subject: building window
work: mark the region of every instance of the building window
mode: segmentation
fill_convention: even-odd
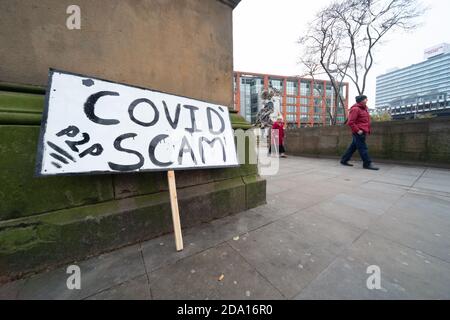
[[[309,105],[310,101],[310,99],[306,98],[300,98],[300,104],[305,105]]]
[[[297,120],[297,118],[295,114],[287,114],[286,119],[289,122],[296,122]]]
[[[298,89],[297,87],[298,85],[296,81],[287,81],[286,84],[286,93],[289,95],[297,95],[298,93]]]
[[[296,104],[296,98],[292,97],[287,97],[286,100],[287,104]]]
[[[315,83],[314,87],[315,91],[314,89],[314,95],[317,96],[322,96],[324,93],[324,87],[322,83]]]
[[[287,112],[290,113],[296,113],[296,106],[288,105],[287,108]]]
[[[270,81],[269,79],[269,83],[273,86],[272,87],[282,92],[283,90],[283,82],[282,80],[272,79]]]
[[[301,84],[300,92],[302,96],[309,96],[311,95],[310,84],[311,83],[307,82],[302,81]]]
[[[314,105],[317,107],[322,107],[322,98],[314,98]]]

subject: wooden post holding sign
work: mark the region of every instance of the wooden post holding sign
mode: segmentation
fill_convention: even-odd
[[[174,171],[170,169],[167,173],[170,198],[171,207],[174,232],[176,248],[177,251],[183,251],[183,241],[182,236],[180,219],[179,212],[177,195],[175,175]]]
[[[206,102],[147,89],[140,88],[86,76],[50,69],[48,86],[38,146],[36,169],[36,175],[41,176],[139,172],[152,171],[167,171],[175,239],[177,250],[183,250],[183,245],[174,170],[217,168],[233,167],[238,166],[233,132],[229,118],[228,108]]]

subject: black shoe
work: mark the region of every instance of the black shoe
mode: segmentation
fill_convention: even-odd
[[[340,161],[341,165],[352,167],[353,167],[353,165],[347,162],[345,162],[341,161],[341,163]]]
[[[373,166],[374,165],[371,165],[367,166],[363,166],[364,169],[377,171],[381,169],[378,168]]]

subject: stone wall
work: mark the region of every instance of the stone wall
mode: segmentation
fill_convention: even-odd
[[[19,277],[27,273],[55,266],[158,236],[172,231],[171,215],[166,173],[160,172],[110,175],[35,177],[34,172],[36,154],[40,125],[40,113],[43,107],[43,91],[40,95],[37,88],[4,87],[0,87],[0,282]],[[177,171],[176,175],[182,228],[189,227],[264,204],[266,198],[265,181],[258,176],[256,165],[243,164],[237,168],[207,170]],[[231,113],[232,128],[248,128],[247,124],[236,114]],[[246,153],[249,149],[247,140]]]
[[[237,1],[198,0],[83,0],[9,0],[0,2],[0,37],[1,41],[0,56],[0,81],[24,84],[46,85],[49,67],[144,87],[229,106],[233,106],[233,96],[232,3]],[[66,26],[67,6],[77,4],[81,10],[81,30],[69,30]]]
[[[232,105],[232,7],[239,1],[233,0],[81,0],[76,3],[81,7],[82,23],[81,30],[68,30],[65,25],[67,7],[72,1],[30,0],[0,1],[1,18],[0,23],[0,148],[0,282],[10,280],[32,272],[86,258],[96,254],[155,237],[172,231],[171,215],[166,173],[159,173],[50,177],[35,178],[34,173],[38,138],[48,72],[51,67],[159,90],[225,105]],[[256,165],[244,164],[237,168],[207,170],[177,171],[176,175],[182,227],[188,227],[245,210],[266,203],[265,181],[258,176]],[[231,112],[230,116],[233,128],[247,129],[249,125],[238,115]]]
[[[373,131],[367,140],[370,153],[374,161],[391,161],[405,163],[431,165],[450,167],[450,118],[436,118],[432,119],[395,121],[372,123]],[[333,127],[303,128],[287,131],[286,145],[288,154],[303,156],[330,156],[337,157],[343,154],[351,141],[351,130],[346,126],[337,126]],[[353,159],[358,159],[359,155],[355,153]]]

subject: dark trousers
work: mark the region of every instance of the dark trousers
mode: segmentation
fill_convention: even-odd
[[[366,135],[364,134],[360,135],[356,134],[353,134],[353,140],[351,144],[341,159],[341,162],[348,162],[352,157],[352,156],[356,150],[358,150],[362,160],[364,166],[370,166],[371,162],[372,162],[368,153],[368,148],[366,142]]]
[[[285,153],[285,150],[284,145],[278,145],[278,150],[280,154]],[[268,153],[271,154],[272,152],[272,144],[271,146],[270,144]]]

